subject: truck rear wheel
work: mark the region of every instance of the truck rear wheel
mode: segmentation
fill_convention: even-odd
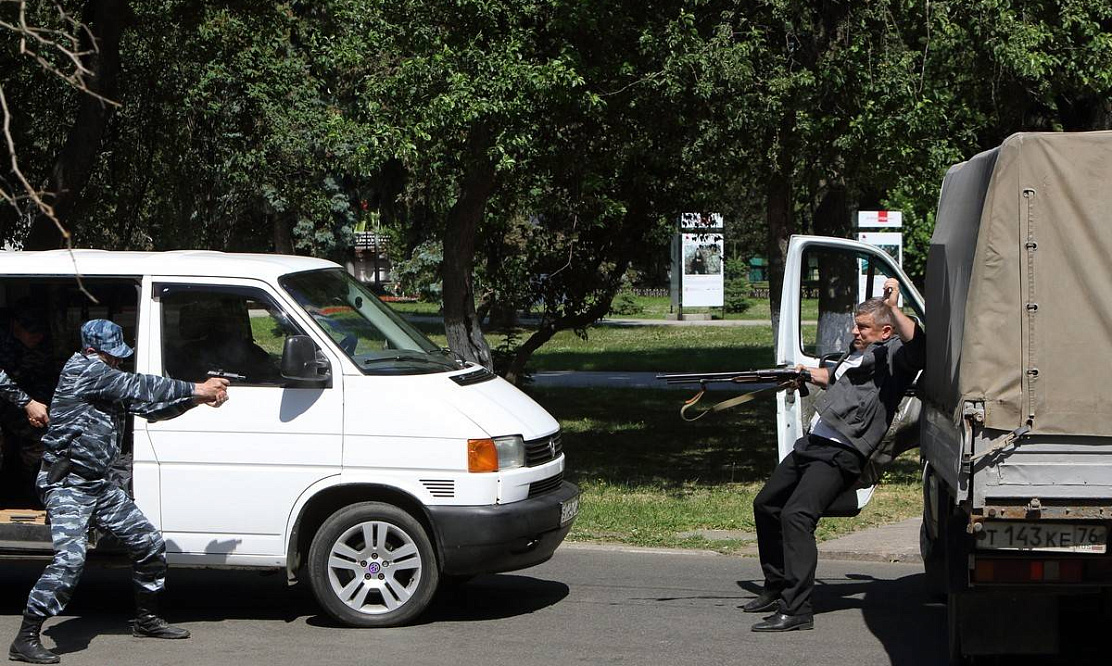
[[[327,614],[344,624],[362,627],[387,627],[403,625],[416,619],[428,606],[438,586],[438,567],[431,543],[422,525],[407,513],[391,505],[375,502],[367,502],[344,507],[325,520],[313,539],[308,558],[309,580],[315,596]]]
[[[940,498],[941,494],[937,477],[928,464],[924,463],[923,476],[923,517],[920,532],[920,552],[924,567],[925,588],[928,598],[937,601],[946,601],[947,581],[946,560],[942,536],[945,528],[944,514],[946,507]]]

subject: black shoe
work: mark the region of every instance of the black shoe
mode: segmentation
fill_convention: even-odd
[[[797,630],[810,630],[814,628],[813,615],[788,615],[781,613],[777,613],[767,619],[752,625],[751,630],[755,632],[781,632]]]
[[[138,637],[147,637],[163,639],[186,639],[190,637],[190,632],[186,629],[170,625],[160,617],[154,616],[141,616],[132,623],[132,635]]]
[[[777,592],[762,591],[758,596],[745,604],[741,607],[744,612],[751,613],[766,612],[776,610],[778,607],[781,595]]]
[[[16,638],[10,646],[9,655],[9,660],[38,664],[55,664],[60,662],[60,657],[46,649],[41,643],[40,631],[45,618],[32,617],[25,615],[21,626]]]
[[[163,639],[186,639],[190,637],[190,632],[183,628],[172,626],[159,616],[157,610],[156,595],[149,593],[138,593],[136,596],[137,616],[132,625],[132,635],[138,637],[147,637]]]

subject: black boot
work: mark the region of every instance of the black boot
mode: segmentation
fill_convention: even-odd
[[[137,616],[132,625],[132,632],[134,636],[167,639],[185,639],[190,637],[190,632],[182,628],[169,625],[165,620],[158,616],[156,595],[151,593],[137,593],[136,598]]]
[[[46,649],[41,643],[40,634],[41,628],[45,618],[32,616],[24,614],[23,621],[16,638],[11,645],[9,653],[10,660],[39,664],[54,664],[60,661],[59,656]]]

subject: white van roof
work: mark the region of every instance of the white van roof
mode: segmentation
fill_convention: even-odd
[[[199,277],[231,277],[273,279],[289,273],[339,267],[334,262],[308,257],[272,254],[229,253],[204,250],[182,250],[162,252],[133,252],[84,249],[76,249],[71,252],[66,250],[55,250],[38,252],[8,251],[0,252],[0,275],[54,276],[71,277],[78,272],[83,276],[122,276],[167,275]]]

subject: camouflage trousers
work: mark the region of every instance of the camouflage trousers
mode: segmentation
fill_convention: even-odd
[[[106,481],[86,481],[72,474],[58,484],[46,484],[46,473],[39,473],[37,484],[49,517],[54,551],[53,561],[48,565],[29,595],[26,614],[36,617],[51,617],[60,613],[68,603],[79,579],[85,562],[89,527],[93,525],[115,536],[126,548],[133,562],[133,580],[136,591],[156,593],[164,589],[166,569],[165,544],[159,532],[145,517],[130,497],[119,487]]]

